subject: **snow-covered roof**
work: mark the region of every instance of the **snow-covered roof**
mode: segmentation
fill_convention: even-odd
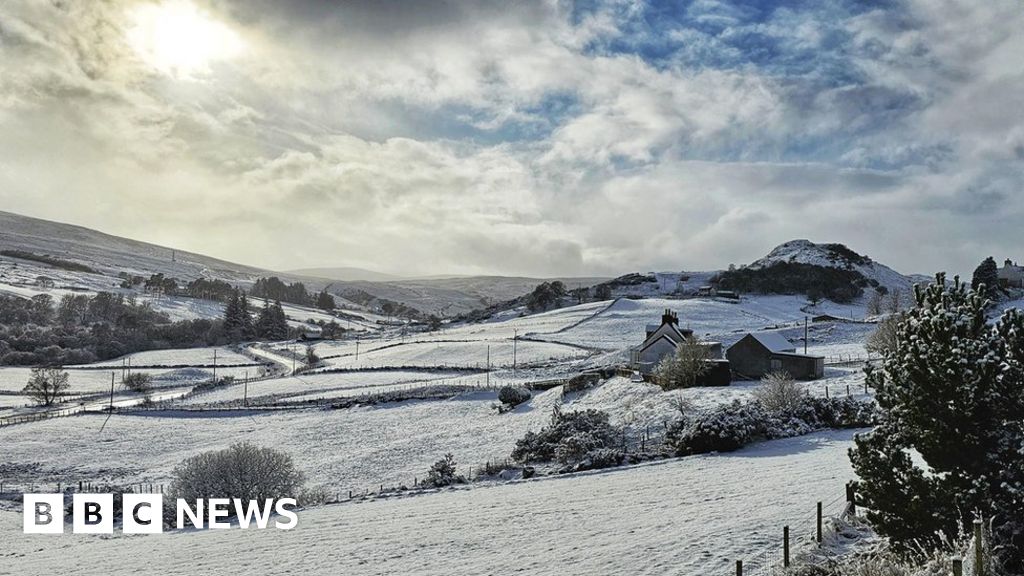
[[[795,350],[795,346],[778,332],[756,332],[750,334],[754,338],[766,348],[773,352],[778,352],[791,351]]]

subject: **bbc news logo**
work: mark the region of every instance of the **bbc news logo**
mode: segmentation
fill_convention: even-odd
[[[194,505],[181,498],[176,500],[176,527],[181,530],[189,524],[197,528],[226,529],[233,527],[227,519],[234,514],[240,528],[267,529],[275,512],[280,517],[273,522],[275,529],[288,530],[296,527],[298,518],[294,510],[297,501],[293,498],[265,499],[262,504],[255,500],[248,501],[248,506],[240,499],[215,498],[195,500]],[[74,494],[72,502],[72,532],[78,534],[110,534],[114,533],[115,507],[114,494]],[[126,534],[147,534],[162,533],[164,528],[163,494],[122,494],[121,531]],[[59,534],[64,532],[64,494],[24,494],[23,533],[42,534]]]

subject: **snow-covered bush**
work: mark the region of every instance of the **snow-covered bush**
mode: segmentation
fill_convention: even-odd
[[[593,451],[616,446],[620,436],[619,431],[611,425],[607,414],[597,410],[590,410],[563,413],[556,407],[553,412],[550,424],[537,432],[529,432],[517,442],[511,456],[516,460],[522,462],[546,462],[557,461],[563,464],[574,464]]]
[[[769,412],[778,413],[790,412],[799,406],[806,395],[806,391],[803,385],[799,384],[786,372],[773,372],[764,376],[761,380],[761,385],[754,393],[756,399],[761,406]]]
[[[879,413],[876,405],[871,400],[860,400],[848,397],[838,398],[822,398],[803,396],[795,405],[784,411],[774,412],[766,410],[759,401],[743,403],[738,400],[699,414],[694,417],[681,419],[669,430],[669,438],[677,454],[682,455],[735,450],[755,441],[765,439],[776,439],[797,436],[828,428],[866,427],[877,423]]]
[[[147,392],[151,387],[153,378],[149,374],[141,372],[136,372],[126,376],[123,380],[124,387],[133,392],[142,393]]]
[[[175,468],[170,489],[171,498],[182,498],[192,503],[197,499],[222,498],[238,498],[245,502],[253,500],[262,502],[266,499],[293,498],[299,494],[303,483],[303,474],[296,469],[292,459],[288,454],[269,448],[260,447],[243,441],[222,450],[204,452],[185,460]]]
[[[499,390],[498,397],[499,401],[506,406],[510,407],[514,407],[527,401],[531,398],[531,394],[526,388],[514,386],[504,386]]]
[[[670,437],[674,442],[677,454],[683,455],[722,451],[733,451],[765,436],[768,428],[769,415],[756,403],[743,403],[737,401],[719,406],[688,421],[682,420],[670,432]]]
[[[624,460],[624,455],[620,450],[613,448],[599,448],[590,451],[583,455],[576,464],[573,469],[577,471],[602,469],[621,465]]]
[[[423,484],[427,486],[438,487],[443,487],[455,484],[460,484],[465,482],[465,478],[457,474],[456,463],[453,455],[449,452],[445,457],[434,463],[428,472]]]

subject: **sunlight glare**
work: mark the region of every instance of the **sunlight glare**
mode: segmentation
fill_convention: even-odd
[[[133,26],[128,33],[128,41],[143,60],[156,69],[174,77],[187,79],[210,74],[210,62],[231,58],[242,50],[242,41],[235,32],[187,0],[170,0],[165,2],[140,5],[132,14]]]

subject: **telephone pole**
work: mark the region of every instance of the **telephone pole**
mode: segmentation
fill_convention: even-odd
[[[517,329],[514,329],[513,355],[513,377],[515,377],[517,368],[517,341],[518,337],[517,333]]]
[[[805,314],[805,324],[804,329],[805,327],[804,340],[804,354],[806,355],[807,354],[808,344],[808,318]]]

